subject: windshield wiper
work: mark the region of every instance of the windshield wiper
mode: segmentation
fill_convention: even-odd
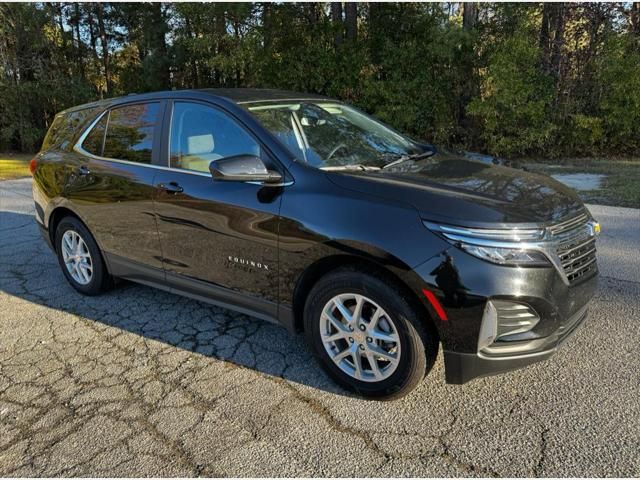
[[[429,150],[411,155],[403,155],[397,159],[383,166],[382,169],[386,169],[403,163],[408,162],[414,161],[426,158],[433,156],[436,152],[433,150]]]
[[[328,171],[376,171],[380,170],[380,167],[368,166],[360,164],[348,164],[350,165],[332,166],[320,167],[321,170]]]

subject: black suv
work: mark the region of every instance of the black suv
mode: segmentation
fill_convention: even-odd
[[[78,292],[94,295],[112,286],[114,277],[128,279],[274,321],[304,335],[320,363],[335,380],[362,395],[389,399],[409,392],[430,371],[442,343],[447,382],[464,383],[473,378],[517,368],[549,357],[586,316],[586,306],[596,287],[595,237],[600,228],[573,192],[550,178],[467,158],[410,139],[347,104],[321,96],[270,90],[231,89],[160,92],[106,100],[69,109],[56,116],[39,154],[31,162],[37,223],[56,254],[65,277]]]

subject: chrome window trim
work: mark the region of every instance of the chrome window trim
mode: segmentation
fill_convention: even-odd
[[[122,164],[149,168],[166,171],[182,173],[212,178],[211,173],[199,172],[166,166],[142,163],[110,158],[96,155],[89,152],[82,148],[82,144],[91,131],[104,115],[110,115],[111,108],[101,113],[85,130],[74,145],[73,150],[77,153],[95,160],[105,161]],[[276,184],[269,184],[266,186],[275,187],[284,187],[293,185],[293,181]],[[255,185],[265,185],[264,182],[239,182],[242,183],[247,183]],[[105,127],[105,138],[107,129]],[[104,138],[103,140],[103,150],[104,148]],[[174,115],[172,110],[171,115]],[[170,144],[168,148],[170,149]]]
[[[110,116],[111,108],[101,113],[85,130],[76,143],[73,148],[74,151],[90,158],[97,160],[129,165],[138,166],[162,170],[181,171],[186,171],[180,169],[175,169],[149,163],[135,162],[96,155],[85,150],[82,145],[88,135],[100,120],[106,115]],[[198,172],[187,171],[188,173],[205,176],[211,176],[209,174]],[[103,141],[103,151],[104,149],[104,144],[108,127],[108,121],[106,126]]]
[[[505,229],[501,230],[491,229],[469,228],[447,225],[443,225],[423,220],[424,225],[431,231],[439,233],[448,240],[473,245],[488,247],[517,249],[535,251],[540,252],[546,256],[549,261],[559,274],[563,282],[567,285],[572,285],[558,253],[558,247],[570,240],[584,236],[585,242],[596,237],[595,231],[593,227],[596,223],[591,217],[586,215],[580,217],[585,223],[576,223],[574,228],[555,235],[551,233],[554,226],[537,229]],[[515,239],[524,232],[537,231],[541,232],[538,241],[520,241]],[[487,232],[487,236],[481,238],[482,232]],[[596,262],[595,258],[589,264]],[[498,237],[502,233],[502,240]],[[499,238],[491,238],[493,236]]]
[[[169,127],[167,134],[167,167],[158,166],[158,168],[163,169],[213,178],[212,173],[200,172],[173,167],[171,167],[171,145],[175,107],[176,103],[193,103],[205,106],[221,112],[231,118],[234,116],[228,114],[224,109],[212,104],[206,102],[186,99],[170,99],[166,107],[170,110]],[[287,187],[293,185],[295,181],[289,181],[276,184],[267,184],[271,187]],[[266,185],[265,182],[249,181],[244,182],[239,182],[255,185],[262,186]],[[248,133],[262,149],[263,146],[259,139],[256,139],[255,133]],[[240,126],[245,130],[247,130],[244,126]]]

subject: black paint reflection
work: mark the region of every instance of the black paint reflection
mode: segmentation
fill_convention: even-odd
[[[454,264],[453,258],[446,252],[443,253],[444,260],[434,269],[430,273],[431,276],[435,275],[435,282],[445,295],[444,300],[444,306],[449,307],[460,307],[465,305],[467,297],[466,292],[468,289],[462,285],[457,267]]]

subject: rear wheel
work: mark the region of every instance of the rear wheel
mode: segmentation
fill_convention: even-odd
[[[67,280],[77,291],[87,295],[96,295],[110,288],[112,284],[112,279],[108,273],[98,246],[87,228],[76,217],[65,217],[59,223],[56,229],[55,244],[58,261]]]
[[[403,396],[412,390],[430,370],[437,355],[438,345],[437,335],[424,321],[400,289],[368,274],[350,270],[334,272],[322,278],[311,291],[306,302],[304,316],[306,338],[322,366],[337,382],[361,395],[383,399],[391,399]]]

